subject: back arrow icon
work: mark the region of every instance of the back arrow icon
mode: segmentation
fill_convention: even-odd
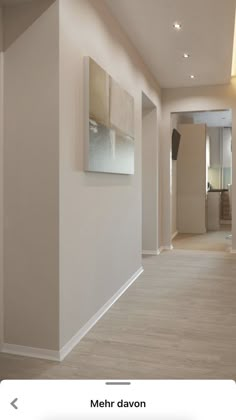
[[[16,405],[17,400],[18,402],[18,398],[16,398],[10,403],[14,409],[18,409],[18,407]]]

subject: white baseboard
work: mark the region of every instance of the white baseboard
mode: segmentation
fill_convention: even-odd
[[[142,251],[142,255],[154,255],[156,256],[160,254],[161,253],[160,249],[156,250],[144,250]]]
[[[27,357],[43,359],[55,361],[59,361],[60,359],[60,355],[59,351],[50,350],[46,349],[34,348],[30,347],[11,344],[5,343],[1,346],[1,352],[3,353],[7,353],[13,355],[23,356]]]
[[[108,310],[142,273],[145,270],[141,266],[124,285],[115,293],[89,321],[70,339],[68,343],[65,344],[61,350],[57,351],[45,349],[35,348],[5,343],[3,343],[0,349],[1,353],[6,353],[14,355],[43,359],[55,361],[62,361],[73,349],[89,331]]]
[[[142,250],[142,255],[151,255],[155,256],[159,255],[164,251],[170,251],[174,249],[172,245],[172,244],[170,245],[162,246],[156,250]],[[178,234],[178,230],[177,233],[176,231],[172,237],[172,239]]]
[[[178,235],[178,231],[176,231],[172,236],[172,240]]]
[[[172,245],[167,245],[169,246],[163,246],[160,248],[160,252],[166,251],[170,251],[174,249]]]
[[[131,285],[142,273],[145,270],[141,266],[132,276],[103,306],[74,336],[64,346],[60,351],[60,361],[62,361],[73,349],[89,331],[99,320],[110,308],[120,297]]]
[[[142,255],[151,255],[155,256],[160,255],[163,251],[172,250],[173,250],[173,246],[171,245],[169,246],[161,246],[158,250],[154,251],[150,250],[144,250],[142,251]]]

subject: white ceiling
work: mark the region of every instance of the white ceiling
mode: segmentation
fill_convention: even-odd
[[[162,87],[176,87],[222,84],[230,82],[231,72],[236,0],[104,0],[113,15],[118,21],[148,66],[150,70]],[[175,31],[172,26],[175,21],[181,22],[182,28],[180,32]],[[187,52],[191,55],[189,59],[182,59],[183,52]],[[197,77],[193,80],[189,78],[191,74]]]
[[[183,120],[187,122],[188,120],[196,124],[205,124],[209,127],[232,127],[232,111],[230,110],[223,110],[221,111],[215,111],[207,112],[209,111],[200,112],[196,112],[190,113],[192,112],[183,113],[179,114]]]

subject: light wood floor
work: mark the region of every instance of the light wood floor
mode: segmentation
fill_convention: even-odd
[[[214,251],[224,251],[228,252],[232,245],[232,239],[227,238],[231,232],[231,225],[222,225],[220,231],[211,231],[204,234],[178,234],[173,241],[173,245],[175,249],[197,250]]]
[[[145,272],[128,290],[62,363],[49,362],[5,355],[0,355],[0,378],[72,379],[91,378],[97,379],[174,378],[219,378],[236,379],[236,256],[226,253],[176,250],[172,252],[166,252],[157,257],[145,257],[144,262]]]

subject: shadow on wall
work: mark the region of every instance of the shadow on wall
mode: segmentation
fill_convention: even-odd
[[[2,13],[3,27],[3,51],[7,50],[24,31],[36,21],[56,0],[43,0],[18,4],[10,4],[6,1],[3,1]]]

